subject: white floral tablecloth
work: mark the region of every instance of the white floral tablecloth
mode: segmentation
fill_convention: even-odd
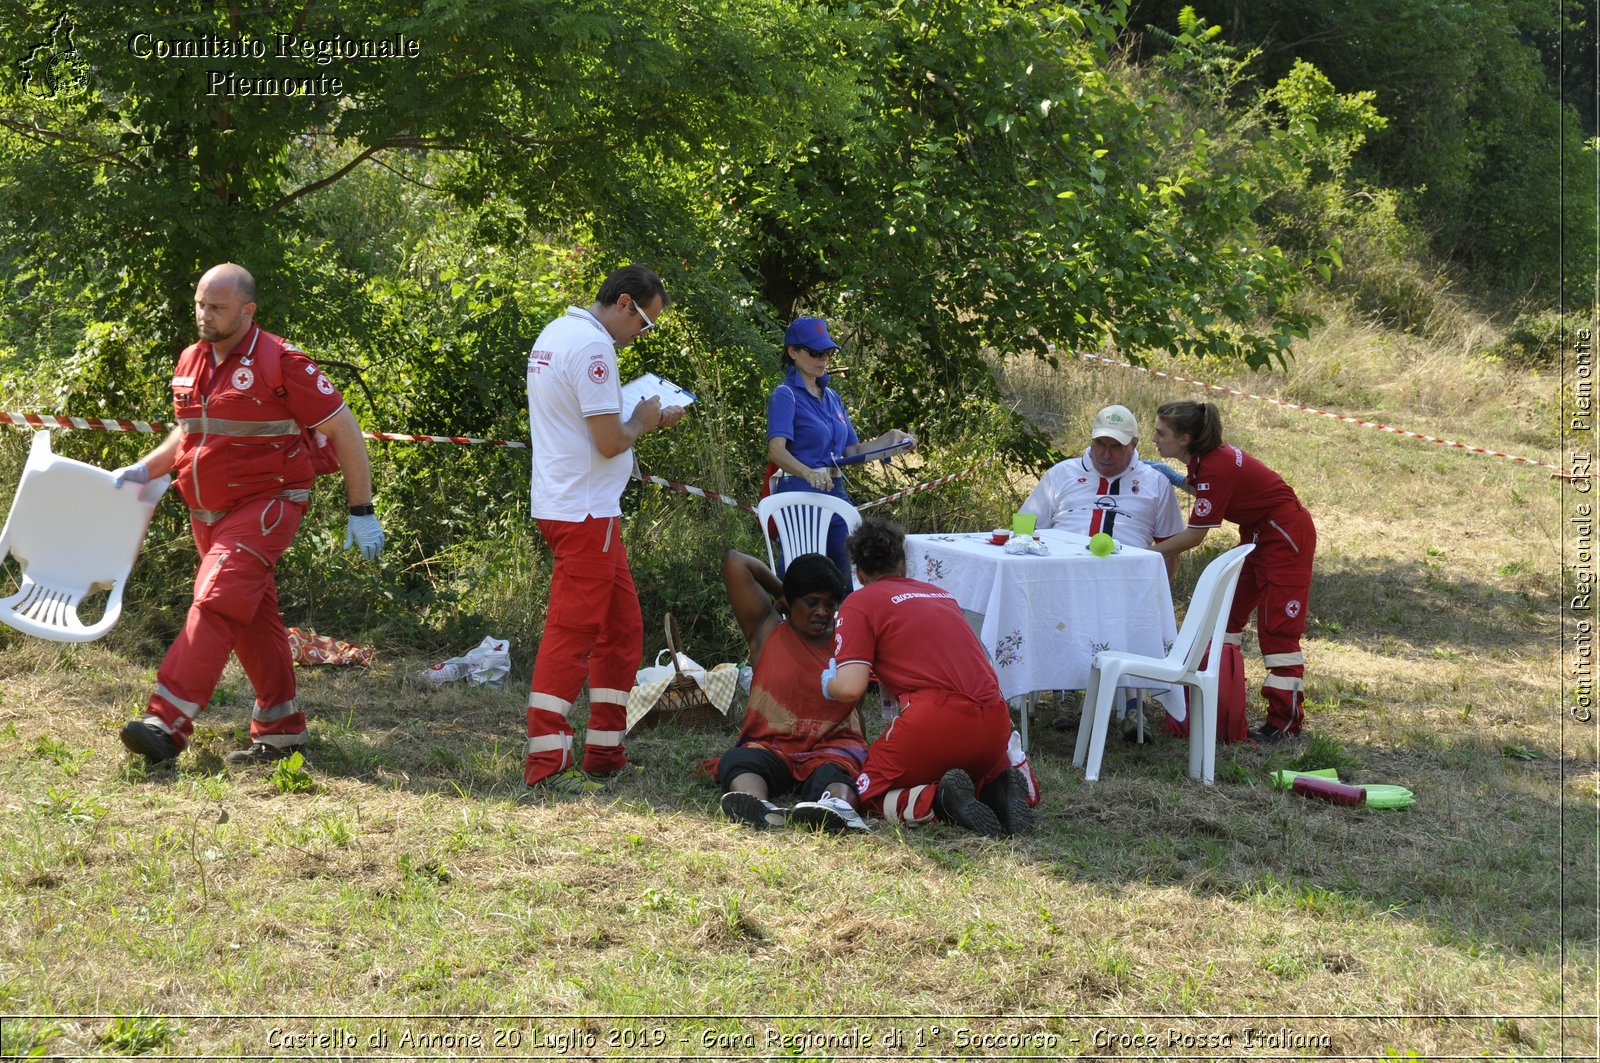
[[[907,576],[944,587],[970,615],[980,639],[995,666],[1004,696],[1009,700],[1035,691],[1085,689],[1088,683],[1094,653],[1109,648],[1162,658],[1177,636],[1169,584],[1162,556],[1151,551],[1126,547],[1107,557],[1096,557],[1087,550],[1087,537],[1066,531],[1044,529],[1038,536],[1050,548],[1048,556],[1009,554],[989,541],[989,532],[906,536]]]

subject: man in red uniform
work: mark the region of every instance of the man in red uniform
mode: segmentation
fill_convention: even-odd
[[[620,498],[634,468],[633,445],[644,433],[675,424],[685,411],[651,396],[625,411],[615,352],[652,328],[668,302],[660,277],[644,266],[631,265],[609,275],[589,307],[571,306],[541,331],[528,356],[527,383],[531,444],[531,513],[554,556],[545,624],[533,670],[526,714],[525,796],[591,793],[604,785],[591,776],[615,775],[628,765],[623,743],[627,701],[643,652],[641,611],[620,530]],[[589,710],[582,771],[573,764],[574,731],[567,717],[588,682]]]
[[[214,266],[201,277],[194,297],[199,340],[181,353],[171,382],[177,425],[165,440],[136,464],[117,470],[117,483],[141,484],[170,472],[191,514],[191,528],[201,559],[185,624],[163,660],[143,717],[127,722],[120,735],[125,746],[152,765],[174,760],[192,736],[195,718],[206,708],[231,652],[236,654],[256,693],[248,748],[227,754],[228,763],[243,764],[280,760],[308,741],[306,719],[295,700],[296,684],[286,630],[278,610],[274,565],[292,540],[307,507],[314,476],[309,428],[324,434],[342,466],[350,512],[345,546],[357,545],[366,559],[376,558],[384,539],[373,510],[369,459],[360,427],[338,391],[306,355],[254,323],[256,284],[246,269],[232,263]]]
[[[836,619],[835,658],[821,676],[823,693],[833,700],[849,701],[862,696],[874,668],[884,687],[897,692],[902,712],[870,749],[856,785],[864,806],[887,819],[915,826],[938,818],[988,836],[1030,833],[1034,823],[1021,778],[1009,764],[1010,715],[991,663],[951,594],[934,585],[907,578],[903,531],[890,521],[866,520],[846,542],[863,588],[846,598]]]

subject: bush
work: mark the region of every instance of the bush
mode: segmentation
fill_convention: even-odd
[[[1520,313],[1509,328],[1504,338],[1487,353],[1513,366],[1524,368],[1557,368],[1561,363],[1563,350],[1569,348],[1581,329],[1590,329],[1589,319],[1584,315],[1573,313],[1563,315],[1553,310],[1533,310]]]

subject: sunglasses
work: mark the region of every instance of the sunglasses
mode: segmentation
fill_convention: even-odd
[[[632,308],[644,322],[643,326],[640,330],[641,335],[652,330],[656,325],[645,312],[636,299],[631,299],[630,304]]]

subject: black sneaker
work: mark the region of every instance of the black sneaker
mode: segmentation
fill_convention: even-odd
[[[936,818],[959,826],[986,837],[1003,837],[1001,824],[994,811],[977,797],[972,780],[966,772],[960,769],[951,769],[944,774],[937,787],[933,804],[933,810]]]
[[[788,818],[788,810],[771,802],[742,791],[730,791],[723,794],[720,803],[721,812],[725,817],[745,823],[758,829],[784,827]]]
[[[1005,835],[1026,835],[1034,832],[1034,814],[1026,799],[1026,784],[1017,768],[1011,768],[985,786],[979,795],[979,800],[993,811]]]
[[[120,733],[121,741],[128,750],[145,758],[147,767],[164,765],[176,760],[181,748],[173,737],[158,726],[141,719],[127,721]]]
[[[797,823],[830,833],[869,832],[870,827],[855,808],[844,798],[825,792],[816,801],[797,803],[790,812],[790,818]]]
[[[1258,727],[1251,729],[1248,733],[1248,737],[1254,742],[1260,744],[1274,744],[1291,736],[1290,732],[1281,729],[1269,723],[1264,723]]]
[[[224,756],[224,762],[231,766],[243,766],[267,764],[287,759],[300,750],[300,746],[284,747],[275,747],[259,741],[252,743],[244,749],[231,751]]]

